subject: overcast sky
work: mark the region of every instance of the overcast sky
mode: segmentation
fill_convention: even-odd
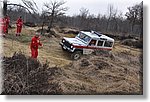
[[[114,8],[118,10],[118,12],[122,12],[124,15],[126,11],[127,13],[127,7],[129,7],[141,2],[143,0],[63,0],[67,2],[66,3],[64,6],[66,6],[70,9],[66,12],[66,14],[71,16],[75,14],[79,14],[79,11],[82,7],[88,9],[90,13],[91,14],[92,14],[96,15],[100,13],[101,14],[107,14],[108,5],[113,5]],[[37,4],[39,8],[40,13],[42,10],[43,3],[47,2],[47,3],[51,0],[34,0]],[[14,3],[18,3],[20,2],[21,4],[21,0],[8,0],[9,2]],[[61,0],[55,0],[58,1],[63,1]]]

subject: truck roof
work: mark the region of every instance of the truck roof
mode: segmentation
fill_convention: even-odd
[[[87,31],[80,31],[83,33],[91,37],[91,38],[98,39],[102,39],[106,40],[106,38],[109,42],[110,41],[114,42],[114,39],[107,36],[103,34],[92,31],[91,32]]]

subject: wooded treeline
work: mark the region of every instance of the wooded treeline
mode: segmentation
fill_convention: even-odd
[[[33,23],[39,25],[47,25],[49,29],[50,29],[55,26],[64,27],[68,27],[75,28],[81,30],[94,30],[107,33],[118,34],[124,35],[127,34],[141,36],[142,38],[143,32],[143,2],[140,3],[127,8],[129,10],[125,13],[127,14],[123,14],[116,9],[115,9],[113,5],[108,5],[108,10],[107,14],[101,14],[95,15],[89,12],[90,11],[86,8],[81,8],[79,12],[81,13],[71,16],[66,16],[65,13],[68,9],[67,7],[63,7],[63,4],[65,4],[65,2],[60,2],[54,1],[56,2],[47,3],[46,2],[44,6],[45,8],[41,14],[39,12],[35,13],[35,12],[31,14],[28,11],[21,7],[15,6],[11,7],[8,7],[7,14],[9,15],[12,22],[16,20],[21,14],[22,18],[23,16],[24,22],[28,22]]]

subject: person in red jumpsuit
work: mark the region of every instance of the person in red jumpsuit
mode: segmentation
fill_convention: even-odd
[[[5,19],[6,25],[6,32],[8,35],[8,29],[10,21],[10,19],[8,15],[6,15],[4,19]]]
[[[36,33],[34,37],[32,37],[30,48],[31,48],[31,57],[33,58],[37,58],[38,54],[38,47],[43,45],[42,44],[41,42],[40,44],[40,40],[39,33]]]
[[[17,20],[16,25],[17,25],[17,29],[16,33],[17,31],[16,36],[20,36],[21,31],[22,29],[23,21],[21,15]]]
[[[3,18],[0,18],[0,36],[3,35]]]
[[[4,18],[0,18],[0,21],[1,25],[0,23],[1,35],[3,35],[5,38],[6,30],[6,22]]]

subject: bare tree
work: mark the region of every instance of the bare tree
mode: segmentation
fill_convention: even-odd
[[[106,33],[108,31],[110,24],[110,22],[113,18],[115,20],[117,13],[117,9],[114,9],[113,5],[108,5],[108,17],[106,29]]]
[[[89,10],[85,8],[81,8],[80,11],[80,16],[84,18],[88,18],[87,17],[89,13]]]
[[[22,1],[25,6],[24,6],[20,4],[10,3],[9,4],[7,0],[4,0],[3,3],[3,15],[5,16],[7,13],[8,6],[16,6],[21,7],[25,9],[30,13],[33,13],[31,12],[36,13],[37,11],[37,7],[36,3],[32,0],[33,1],[26,0],[22,0]]]
[[[122,12],[119,12],[117,18],[117,24],[118,32],[122,32],[122,27],[123,29],[122,25],[124,20]]]
[[[69,9],[67,7],[63,7],[63,5],[67,2],[63,1],[52,1],[49,3],[44,3],[44,5],[46,8],[45,12],[49,17],[48,32],[50,32],[50,30],[53,26],[54,21],[56,18],[65,14],[65,10],[66,11]]]
[[[140,37],[142,35],[143,31],[143,2],[141,2],[141,3],[134,6],[128,8],[129,11],[124,15],[128,18],[126,19],[129,20],[131,25],[131,31],[133,34],[133,29],[136,24],[142,26],[140,27],[141,29]]]
[[[38,6],[36,4],[34,0],[22,0],[23,3],[26,7],[27,8],[34,13],[37,13]]]
[[[87,28],[88,24],[87,26],[88,21],[87,23],[87,18],[89,14],[89,10],[85,8],[81,8],[80,11],[80,28],[84,29],[82,28],[86,29],[84,28],[88,29]]]

